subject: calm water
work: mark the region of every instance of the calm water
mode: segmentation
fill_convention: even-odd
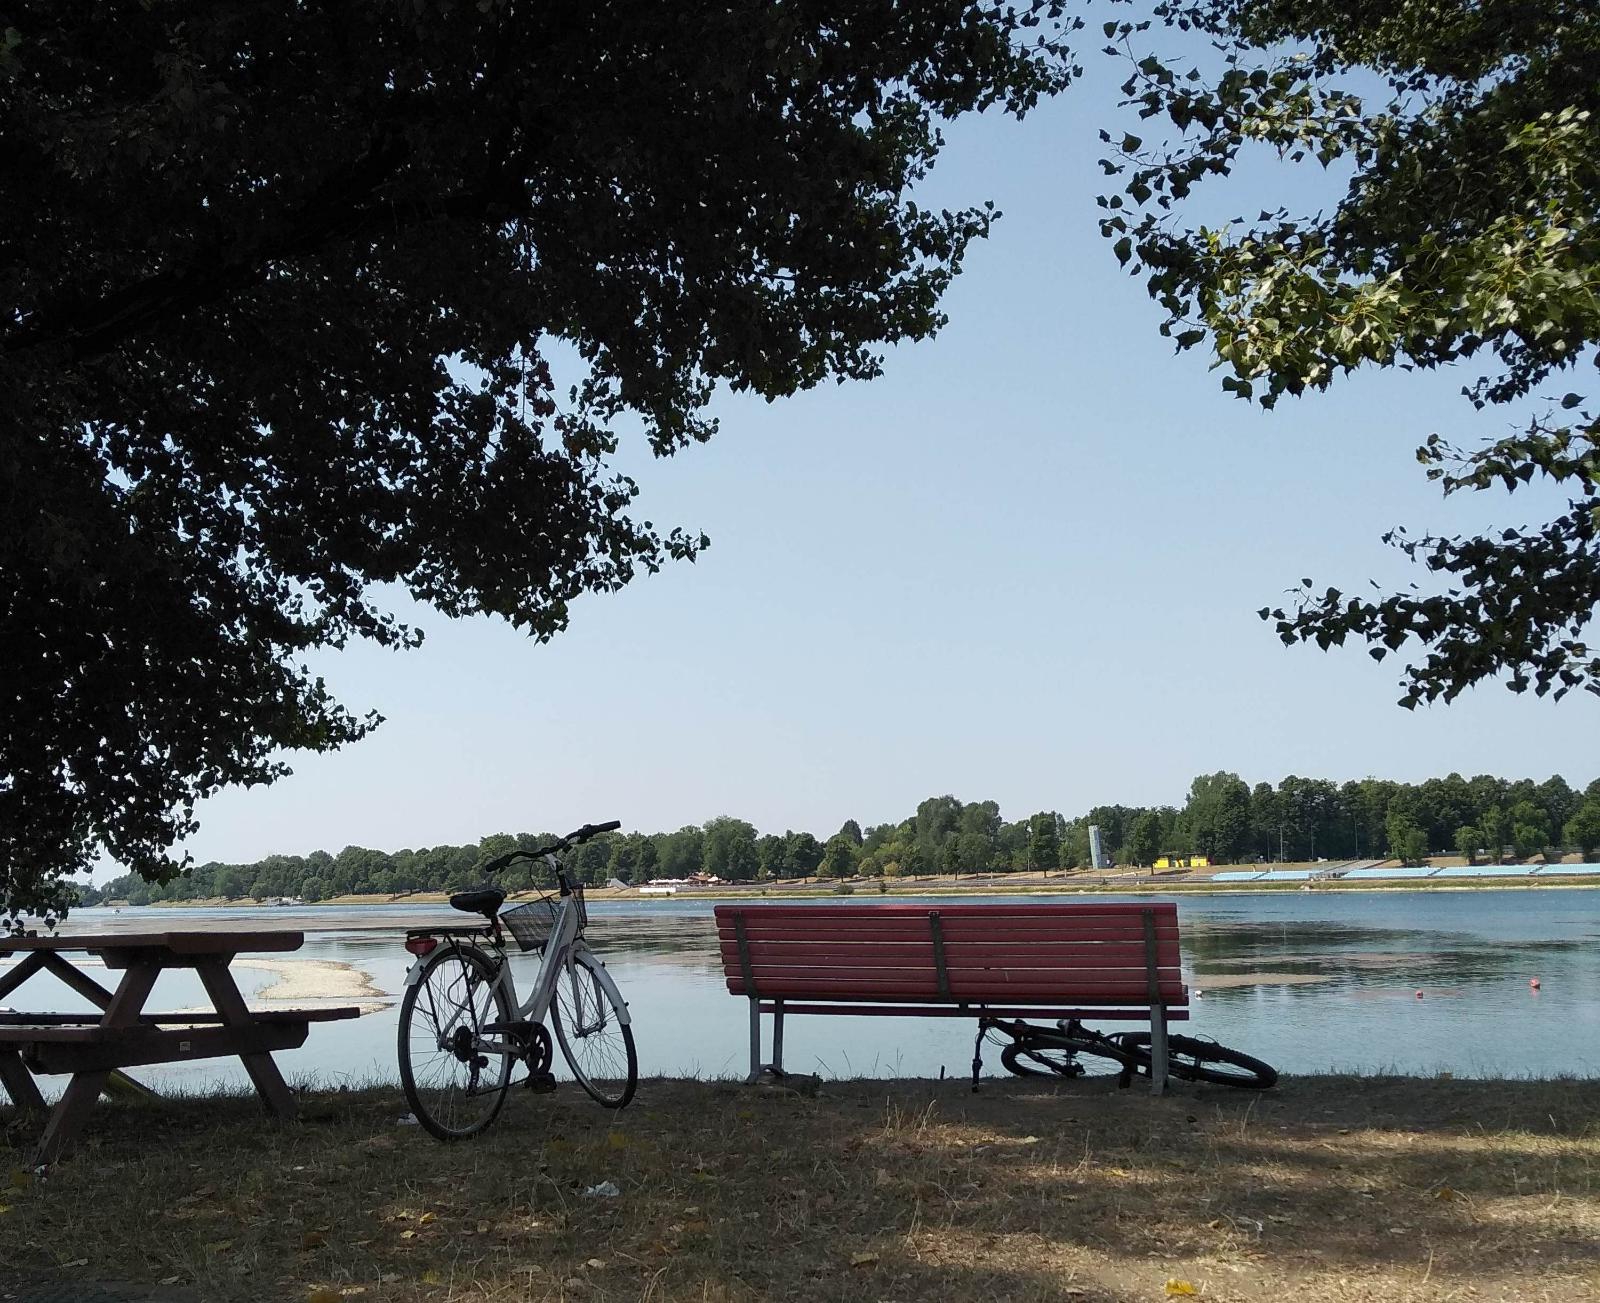
[[[1188,1028],[1266,1059],[1285,1071],[1354,1070],[1467,1075],[1600,1074],[1600,891],[1548,889],[1239,895],[1180,900],[1186,979],[1199,992]],[[746,1004],[726,993],[717,957],[711,901],[594,902],[589,933],[631,1003],[642,1072],[699,1076],[743,1075],[747,1058]],[[404,927],[440,917],[439,907],[391,906],[359,910],[362,927],[312,933],[293,958],[329,960],[359,968],[394,1002],[355,1021],[314,1026],[304,1048],[278,1056],[290,1077],[327,1083],[393,1080],[398,999],[409,957],[399,946]],[[786,1061],[791,1070],[868,1076],[966,1074],[971,1059],[973,1024],[957,1019],[794,1017],[786,1025]],[[327,919],[320,910],[128,910],[115,916],[93,909],[73,916],[76,931],[115,926],[181,927],[186,919],[224,918],[233,926],[294,926],[302,918]],[[245,1079],[237,1063],[215,1060],[141,1072],[150,1081],[194,1086]],[[202,1007],[205,998],[191,975],[165,974],[148,1008]],[[43,974],[6,999],[16,1008],[81,1008]],[[236,970],[247,997],[275,980],[267,971]],[[526,989],[536,961],[518,959],[518,985]],[[990,1050],[985,1067],[998,1071],[998,1055]]]

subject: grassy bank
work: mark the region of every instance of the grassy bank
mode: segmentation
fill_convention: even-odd
[[[1183,1087],[1162,1101],[1104,1084],[999,1082],[975,1096],[956,1082],[825,1083],[816,1097],[701,1082],[645,1081],[633,1109],[611,1116],[566,1086],[553,1098],[515,1094],[496,1130],[479,1142],[445,1148],[397,1120],[405,1108],[397,1092],[310,1096],[299,1124],[270,1125],[243,1099],[102,1107],[88,1139],[44,1181],[18,1181],[0,1197],[0,1298],[24,1280],[165,1282],[196,1300],[514,1300],[1005,1299],[1119,1303],[1180,1297],[1184,1281],[1202,1298],[1258,1303],[1296,1297],[1347,1300],[1570,1300],[1600,1297],[1600,1082],[1484,1082],[1296,1078],[1264,1096]],[[32,1128],[9,1128],[11,1167]],[[583,1194],[605,1180],[621,1189],[614,1199]]]

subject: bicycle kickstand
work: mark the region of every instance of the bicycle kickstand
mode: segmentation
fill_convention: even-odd
[[[981,1049],[987,1028],[984,1023],[980,1020],[974,1046],[974,1055],[971,1068],[972,1092],[977,1093],[979,1089],[979,1078],[982,1064],[981,1057]]]

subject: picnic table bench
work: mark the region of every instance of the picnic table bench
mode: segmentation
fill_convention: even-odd
[[[220,932],[197,931],[84,935],[0,936],[0,956],[22,954],[20,962],[0,974],[0,1002],[37,973],[49,972],[95,1007],[100,1014],[0,1012],[0,1084],[20,1111],[44,1111],[44,1100],[32,1075],[71,1074],[72,1080],[50,1114],[35,1156],[36,1166],[51,1164],[81,1129],[96,1100],[114,1077],[128,1081],[122,1070],[134,1066],[238,1055],[270,1114],[292,1118],[296,1102],[271,1056],[273,1052],[303,1045],[311,1022],[356,1017],[361,1011],[353,1007],[252,1011],[247,1007],[228,968],[239,952],[290,952],[304,944],[301,931]],[[143,1007],[160,973],[168,969],[193,969],[214,1007],[210,1012],[147,1013]],[[112,992],[63,955],[73,951],[98,956],[107,969],[123,974]]]
[[[1188,1018],[1188,992],[1182,980],[1176,907],[1173,903],[1077,905],[1019,903],[998,905],[718,905],[715,909],[721,958],[729,991],[750,1001],[750,1083],[767,1071],[783,1073],[783,1025],[786,1014],[843,1014],[930,1017],[1085,1018],[1150,1022],[1152,1030],[1152,1091],[1159,1094],[1166,1083],[1166,1023]],[[762,1064],[760,1017],[773,1016],[772,1062]]]

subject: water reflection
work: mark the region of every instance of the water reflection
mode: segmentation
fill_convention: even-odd
[[[1549,888],[1537,891],[1304,893],[1183,899],[1179,905],[1187,979],[1196,992],[1189,1031],[1238,1046],[1292,1073],[1335,1069],[1470,1074],[1600,1073],[1600,892]],[[725,992],[710,901],[592,902],[591,935],[631,1004],[643,1073],[742,1076],[747,1055],[745,1004]],[[348,963],[366,972],[394,1003],[355,1022],[315,1026],[305,1047],[281,1056],[288,1073],[329,1084],[393,1079],[398,998],[410,959],[399,944],[404,928],[440,915],[437,907],[396,906],[346,913],[270,910],[272,925],[314,927],[298,957]],[[832,1075],[964,1075],[971,1060],[973,1027],[962,1020],[807,1017],[791,1019],[786,1038],[789,1067]],[[243,910],[161,910],[154,924],[125,909],[119,925],[171,928],[223,919],[232,927],[261,925]],[[195,1087],[215,1080],[244,1081],[236,1065],[217,1061],[146,1072]],[[20,1008],[78,1008],[41,978],[7,999]],[[169,1008],[194,1007],[204,999],[191,976],[173,972],[171,992],[153,997]],[[531,985],[537,960],[520,954],[514,961],[519,988]],[[269,974],[240,971],[247,995],[272,980]],[[84,911],[74,920],[88,931],[98,911]]]

